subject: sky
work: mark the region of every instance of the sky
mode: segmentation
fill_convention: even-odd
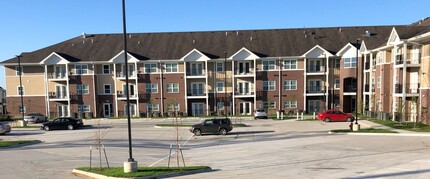
[[[378,25],[397,25],[408,24],[430,16],[428,9],[430,1],[426,0],[361,0],[355,1],[347,0],[230,0],[126,0],[126,10],[127,32],[132,33],[157,32],[206,31],[221,30],[275,29],[314,27],[365,26]],[[14,57],[24,52],[30,52],[79,36],[84,32],[88,34],[113,33],[122,33],[122,0],[1,0],[0,5],[0,61],[4,61]],[[5,88],[4,66],[0,66],[0,86]]]

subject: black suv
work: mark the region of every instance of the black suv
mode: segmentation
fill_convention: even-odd
[[[193,125],[190,129],[190,132],[194,133],[196,136],[200,136],[203,133],[218,133],[222,135],[225,135],[233,129],[232,123],[231,123],[230,119],[226,118],[224,118],[218,119],[214,118],[212,119],[207,119],[202,122],[198,124]]]

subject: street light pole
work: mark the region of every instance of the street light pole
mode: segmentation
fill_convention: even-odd
[[[226,104],[228,100],[227,99],[227,79],[226,81],[227,77],[227,52],[224,52],[224,73],[225,71],[224,80],[224,96],[225,102],[224,101],[225,116],[227,119],[228,115],[227,117],[227,111]],[[233,72],[233,69],[232,70]]]
[[[123,26],[123,30],[124,50],[125,73],[126,81],[126,101],[127,105],[126,106],[126,110],[128,126],[128,133],[129,153],[129,157],[127,162],[124,162],[124,173],[136,172],[138,169],[137,161],[134,160],[132,156],[132,146],[131,127],[130,106],[130,101],[129,97],[130,93],[129,88],[128,67],[128,61],[127,59],[128,55],[127,46],[126,25],[125,3],[125,0],[122,0],[122,6]]]
[[[22,85],[22,72],[23,72],[20,59],[22,56],[20,55],[15,56],[17,57],[18,61],[19,77],[20,87],[19,91],[20,95],[21,105],[19,109],[21,114],[22,114],[22,122],[23,126],[26,126],[24,119],[24,110],[23,95],[24,91]]]
[[[359,59],[359,44],[360,38],[357,38],[356,41],[356,46],[357,44],[356,51],[356,92],[355,109],[355,124],[358,125],[358,107],[359,109],[358,104],[358,69],[359,71],[358,67],[359,63],[358,57]]]

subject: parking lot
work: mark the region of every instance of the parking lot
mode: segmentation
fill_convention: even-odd
[[[132,121],[133,158],[138,161],[139,166],[167,166],[170,144],[176,144],[176,133],[183,148],[183,154],[186,165],[206,165],[213,168],[212,172],[184,176],[176,178],[260,178],[264,177],[279,178],[407,178],[428,178],[430,170],[430,137],[412,137],[360,135],[328,134],[330,129],[344,129],[348,128],[349,123],[343,122],[325,123],[320,121],[301,121],[287,120],[283,121],[267,120],[249,120],[245,119],[237,122],[245,123],[249,127],[236,127],[227,136],[213,135],[194,136],[185,128],[178,128],[178,133],[174,127],[153,127],[160,123],[172,123],[172,119],[140,119]],[[42,131],[37,129],[17,129],[6,135],[0,136],[2,140],[11,140],[39,139],[42,143],[12,148],[0,149],[0,166],[2,178],[80,178],[70,174],[73,168],[89,165],[90,146],[93,150],[93,166],[99,166],[99,156],[94,144],[99,124],[110,166],[121,166],[128,158],[127,120],[114,119],[101,121],[95,120],[83,121],[90,126],[77,130]],[[197,123],[199,119],[181,119],[182,123]],[[172,155],[171,166],[177,166],[176,155]]]

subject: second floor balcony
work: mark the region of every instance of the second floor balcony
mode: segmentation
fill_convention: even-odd
[[[307,65],[307,67],[306,72],[309,73],[324,73],[325,71],[325,66],[317,65]]]
[[[240,96],[249,96],[254,95],[255,91],[254,93],[254,89],[250,88],[238,88],[235,93],[235,95]]]
[[[125,79],[126,77],[126,73],[124,71],[120,71],[116,73],[116,77],[119,79]],[[137,72],[135,71],[129,71],[128,73],[128,77],[131,78],[136,78],[137,76]]]
[[[412,94],[418,94],[419,92],[420,84],[418,83],[406,83],[405,89],[406,89],[405,93]],[[395,93],[403,93],[403,84],[395,84]]]
[[[313,85],[308,85],[307,88],[306,92],[309,93],[323,93],[325,92],[325,88],[323,86]]]
[[[187,89],[187,95],[190,96],[206,96],[205,89],[203,88],[190,88],[192,89]]]
[[[66,92],[49,92],[48,95],[49,99],[52,100],[68,100],[68,96]]]
[[[206,69],[193,68],[192,69],[188,69],[186,72],[186,75],[189,76],[204,76],[206,75],[205,70]]]
[[[403,56],[402,54],[399,54],[395,56],[395,65],[399,65],[404,63]]]
[[[50,80],[67,80],[66,72],[58,72],[56,73],[49,73],[47,74],[47,78]]]
[[[126,98],[127,96],[127,92],[120,90],[118,91],[117,92],[117,97],[120,98]],[[129,98],[136,98],[138,97],[137,93],[133,92],[131,94],[130,92]]]

